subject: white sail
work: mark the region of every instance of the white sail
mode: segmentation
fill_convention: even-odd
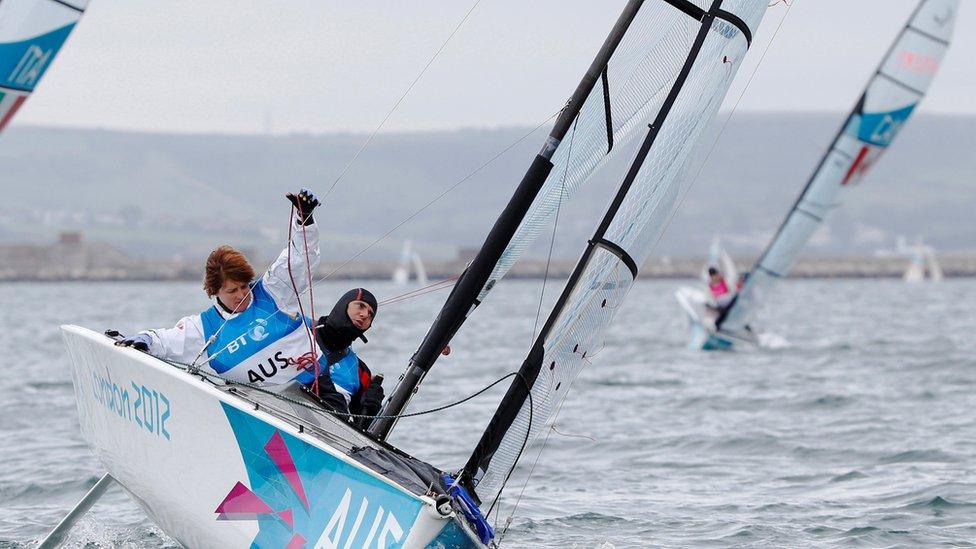
[[[909,264],[903,275],[903,280],[907,282],[921,282],[927,280],[934,282],[941,282],[944,278],[944,274],[933,247],[922,244],[920,240],[915,246],[904,249],[909,258]]]
[[[767,7],[767,0],[735,0],[710,3],[710,13],[701,20],[667,2],[646,2],[639,17],[645,17],[642,54],[647,64],[638,63],[649,82],[650,99],[642,107],[652,121],[637,157],[595,235],[562,294],[520,372],[522,377],[514,382],[464,471],[471,475],[480,498],[485,499],[499,492],[525,447],[552,417],[581,369],[602,346],[601,336],[622,304],[637,275],[638,266],[644,263],[673,211],[682,188],[691,151],[719,107],[749,46],[750,29],[756,29]]]
[[[751,271],[739,295],[718,325],[721,330],[730,333],[746,331],[760,303],[764,300],[778,279],[787,275],[803,248],[829,212],[841,202],[844,189],[858,182],[892,142],[929,88],[949,44],[958,8],[958,0],[922,0],[871,79],[865,91],[774,238]]]
[[[428,282],[428,275],[420,257],[419,253],[415,251],[411,256],[411,263],[413,267],[417,282],[421,285],[426,285]]]
[[[926,262],[929,278],[932,282],[941,282],[944,278],[944,273],[938,260],[934,249],[930,247],[927,248]]]
[[[4,129],[38,84],[86,8],[89,0],[3,0],[0,4],[0,132]]]
[[[709,259],[702,272],[702,277],[707,283],[708,279],[708,268],[712,267],[718,269],[729,284],[731,289],[739,278],[739,273],[734,261],[721,244],[721,239],[716,236],[713,239],[709,249]]]
[[[393,272],[391,279],[395,284],[404,285],[411,279],[411,268],[416,281],[423,286],[428,283],[428,279],[426,270],[418,253],[413,250],[411,241],[404,242],[399,262]]]
[[[405,241],[401,252],[401,256],[399,262],[395,268],[392,275],[392,282],[399,285],[404,285],[409,281],[410,273],[410,262],[412,254],[411,245],[411,241]]]
[[[498,280],[503,278],[553,218],[560,204],[572,199],[578,190],[587,183],[593,174],[605,165],[647,128],[656,113],[674,75],[684,60],[676,51],[664,49],[684,37],[678,35],[682,30],[680,26],[670,24],[675,7],[659,7],[663,0],[647,1],[616,49],[600,82],[587,97],[570,134],[563,141],[552,157],[553,168],[532,205],[490,276],[477,301],[482,302]],[[707,2],[699,0],[694,3],[707,9]]]

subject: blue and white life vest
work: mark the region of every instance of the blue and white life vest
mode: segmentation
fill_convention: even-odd
[[[217,338],[208,346],[209,364],[219,374],[230,380],[241,382],[279,384],[294,380],[307,384],[314,380],[314,370],[303,370],[298,366],[299,358],[305,356],[307,364],[312,352],[322,368],[327,367],[324,358],[316,345],[311,345],[306,327],[311,325],[311,321],[299,315],[291,315],[280,310],[276,302],[265,288],[263,279],[252,285],[252,302],[250,306],[230,319],[224,319],[214,306],[201,313],[204,336],[207,340],[217,332]]]
[[[336,389],[346,397],[347,403],[358,393],[362,382],[360,377],[359,358],[351,348],[347,348],[337,353],[330,354],[327,362],[331,362],[329,370],[331,380]]]

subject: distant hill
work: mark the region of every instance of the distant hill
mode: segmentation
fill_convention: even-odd
[[[288,205],[281,195],[304,185],[324,195],[366,138],[355,134],[269,136],[179,135],[80,129],[14,127],[0,137],[0,180],[4,195],[0,207],[0,242],[49,241],[61,229],[81,229],[89,240],[102,240],[146,258],[197,257],[224,241],[270,256],[285,240]],[[976,207],[976,117],[919,116],[908,125],[891,150],[816,237],[810,253],[830,254],[861,253],[893,245],[895,235],[920,236],[941,251],[973,251]],[[723,234],[733,251],[755,255],[779,224],[842,120],[841,114],[739,114],[734,115],[656,252],[673,255],[702,255],[714,233]],[[379,135],[336,186],[317,215],[327,236],[323,251],[334,258],[348,258],[530,131],[526,128],[390,134]],[[458,247],[478,246],[549,130],[545,127],[524,140],[424,211],[366,256],[377,259],[396,255],[403,239],[412,239],[423,255],[442,259],[453,257]],[[556,241],[556,256],[574,257],[605,206],[620,162],[563,209]],[[701,162],[719,129],[717,124],[696,158]],[[547,251],[548,237],[537,251]]]

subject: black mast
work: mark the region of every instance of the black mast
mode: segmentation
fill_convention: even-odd
[[[492,271],[537,195],[553,166],[550,159],[578,115],[584,102],[605,70],[610,59],[645,0],[630,0],[615,24],[604,44],[556,121],[540,153],[536,156],[507,205],[496,221],[475,258],[460,277],[420,346],[411,359],[406,372],[400,377],[400,382],[380,413],[383,417],[400,414],[440,354],[463,323],[470,312],[480,304],[477,298],[485,286]],[[380,439],[385,439],[397,420],[389,417],[374,419],[369,432]]]
[[[720,9],[723,0],[714,0],[707,12],[682,0],[665,0],[690,16],[701,21],[701,26],[686,60],[652,124],[636,156],[607,211],[572,273],[538,337],[503,399],[499,405],[487,428],[461,474],[462,481],[470,487],[475,487],[480,471],[485,471],[504,437],[521,410],[542,368],[545,353],[544,344],[584,273],[589,261],[599,247],[619,257],[636,279],[639,267],[630,255],[617,244],[605,239],[606,233],[629,191],[655,140],[689,75],[715,19],[720,18],[734,25],[742,32],[747,41],[751,41],[751,33],[745,23],[735,15]]]

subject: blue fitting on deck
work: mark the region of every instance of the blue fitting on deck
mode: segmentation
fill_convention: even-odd
[[[448,474],[443,474],[442,480],[449,490],[449,494],[458,505],[469,523],[475,530],[481,542],[487,545],[494,537],[494,533],[493,529],[486,518],[482,513],[480,508],[465,488],[458,483]]]

